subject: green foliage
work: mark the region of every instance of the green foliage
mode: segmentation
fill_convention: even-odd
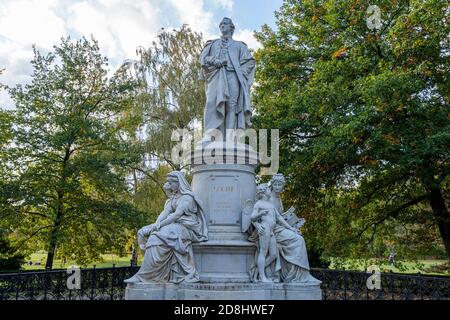
[[[440,0],[351,1],[329,0],[286,0],[277,14],[277,31],[264,26],[257,36],[263,47],[255,54],[258,61],[257,86],[254,96],[257,112],[255,124],[260,127],[280,129],[280,170],[289,177],[287,200],[300,208],[307,221],[305,232],[313,250],[322,251],[322,256],[384,257],[394,248],[402,258],[420,255],[426,253],[443,254],[443,243],[450,257],[450,216],[448,210],[450,161],[449,82],[449,45],[448,2]],[[369,30],[366,23],[366,10],[369,5],[379,5],[381,12],[382,26],[380,30]]]
[[[17,251],[17,249],[12,245],[10,241],[7,237],[4,231],[0,230],[0,272],[20,269],[22,264],[24,263],[25,255]]]
[[[178,30],[169,31],[162,29],[157,38],[149,48],[137,48],[138,60],[129,62],[140,84],[133,108],[129,114],[126,123],[128,134],[127,142],[134,147],[133,152],[140,159],[139,163],[127,167],[132,175],[133,195],[133,202],[136,208],[147,214],[143,224],[148,224],[154,221],[162,210],[167,198],[162,188],[168,172],[175,169],[180,169],[180,165],[171,161],[171,149],[177,143],[171,140],[173,130],[180,128],[193,129],[196,124],[200,122],[205,101],[205,96],[203,83],[197,80],[200,69],[199,56],[203,46],[202,35],[194,32],[185,25]],[[137,247],[135,240],[130,246]]]
[[[144,120],[146,136],[146,153],[156,161],[164,161],[173,168],[179,169],[179,165],[171,161],[170,151],[176,142],[171,141],[172,131],[176,129],[193,129],[196,124],[201,123],[205,101],[204,83],[198,80],[200,69],[199,56],[203,47],[203,39],[201,34],[194,32],[184,24],[179,30],[169,31],[162,29],[157,38],[149,48],[137,48],[139,58],[134,65],[138,77],[144,84],[144,92],[139,96]]]
[[[12,237],[22,251],[47,248],[47,267],[51,267],[54,257],[71,260],[84,265],[106,252],[124,253],[136,246],[135,235],[138,228],[153,221],[161,211],[166,198],[162,188],[167,171],[180,167],[170,161],[170,151],[175,142],[171,141],[172,130],[178,128],[191,128],[200,121],[205,98],[203,84],[198,81],[199,64],[198,57],[203,45],[202,36],[183,26],[180,30],[162,31],[149,49],[137,48],[138,60],[126,62],[110,77],[106,58],[101,56],[96,41],[83,39],[74,42],[66,38],[46,56],[35,50],[33,81],[30,85],[7,88],[16,105],[16,110],[12,112],[0,111],[0,199],[0,224],[12,229]]]
[[[9,88],[9,92],[16,106],[13,116],[14,125],[11,129],[11,144],[2,149],[2,166],[8,167],[7,185],[2,186],[1,195],[4,202],[1,219],[9,224],[22,246],[43,246],[48,250],[47,267],[51,268],[56,249],[60,256],[68,256],[82,262],[97,258],[99,253],[121,247],[128,239],[127,229],[140,224],[142,216],[131,204],[125,167],[139,160],[123,138],[126,133],[121,120],[132,107],[138,84],[131,76],[127,66],[121,67],[109,78],[107,59],[101,56],[97,42],[83,38],[77,41],[66,38],[49,54],[43,55],[35,49],[32,64],[34,71],[31,84]]]

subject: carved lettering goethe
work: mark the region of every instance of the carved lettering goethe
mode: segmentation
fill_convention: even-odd
[[[214,192],[234,192],[235,189],[234,186],[214,186],[213,189]]]

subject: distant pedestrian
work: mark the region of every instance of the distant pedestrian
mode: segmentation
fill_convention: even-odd
[[[396,255],[394,251],[391,251],[388,258],[389,264],[394,265],[395,265],[396,261],[395,263],[395,259]]]

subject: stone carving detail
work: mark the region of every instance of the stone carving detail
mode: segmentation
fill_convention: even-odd
[[[144,259],[141,267],[136,275],[124,281],[128,283],[147,282],[199,282],[199,277],[194,262],[192,243],[207,241],[208,234],[204,211],[201,202],[193,192],[182,172],[174,171],[168,174],[164,189],[168,197],[163,210],[155,223],[141,228],[138,232],[138,242],[141,249],[145,251]]]
[[[226,129],[246,129],[250,127],[251,108],[250,95],[250,88],[253,82],[256,67],[255,62],[246,44],[242,42],[232,39],[235,27],[230,18],[223,18],[219,26],[222,35],[220,39],[211,40],[207,41],[205,46],[202,51],[200,58],[200,62],[202,67],[201,79],[205,80],[206,94],[206,103],[204,113],[204,129],[207,137],[209,130],[220,130],[224,138]]]
[[[253,228],[250,228],[251,233],[250,240],[255,242],[257,249],[254,266],[253,264],[250,271],[252,281],[256,282],[261,281],[266,282],[270,281],[277,282],[300,282],[298,283],[311,282],[318,283],[319,281],[310,275],[306,246],[304,239],[297,227],[305,221],[294,216],[294,208],[283,213],[283,206],[280,198],[280,194],[283,190],[285,181],[283,174],[277,174],[273,176],[270,185],[264,184],[257,185],[256,201],[252,213],[252,220]],[[286,221],[285,217],[289,219],[293,226]]]
[[[284,188],[285,182],[285,178],[283,174],[279,173],[273,175],[271,180],[269,184],[271,189],[271,200],[285,220],[289,223],[288,224],[298,230],[303,226],[305,222],[305,218],[299,218],[295,213],[295,208],[291,207],[285,212],[280,196],[280,195]]]

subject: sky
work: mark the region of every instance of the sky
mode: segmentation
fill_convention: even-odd
[[[91,34],[98,40],[102,54],[108,57],[111,67],[115,68],[126,59],[136,58],[135,51],[138,46],[148,47],[154,39],[158,31],[163,27],[167,29],[178,28],[186,22],[193,30],[202,32],[206,39],[219,37],[218,23],[225,16],[232,18],[236,27],[234,38],[245,42],[251,48],[256,49],[260,46],[253,36],[253,32],[265,24],[275,27],[274,11],[278,10],[283,0],[0,0],[0,69],[6,69],[0,77],[0,83],[12,86],[18,83],[28,83],[32,72],[30,61],[33,56],[32,45],[35,44],[38,50],[44,53],[49,51],[65,36],[69,35],[75,39],[83,35],[89,38]],[[0,107],[12,108],[13,104],[4,90],[0,95]]]

